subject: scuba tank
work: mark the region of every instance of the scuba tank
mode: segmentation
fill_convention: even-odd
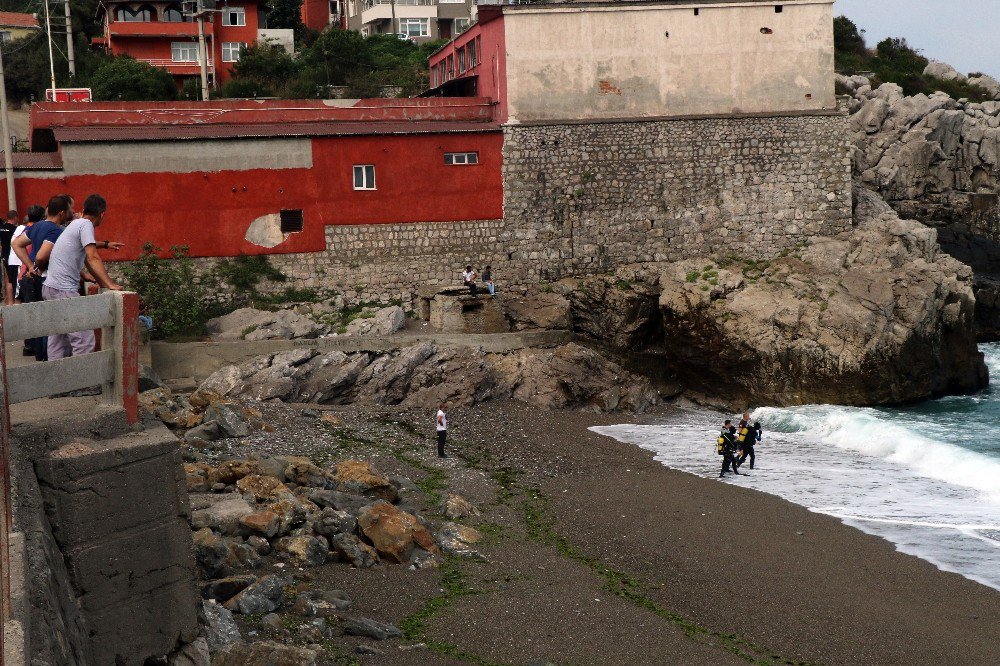
[[[726,438],[721,434],[720,434],[717,440],[717,455],[724,455],[724,451],[726,442]]]

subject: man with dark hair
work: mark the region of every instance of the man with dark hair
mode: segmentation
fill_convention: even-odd
[[[13,277],[12,281],[14,286],[13,303],[15,304],[23,302],[20,287],[20,282],[23,276],[23,263],[16,253],[12,251],[9,260],[9,267],[10,273]],[[14,240],[23,235],[31,226],[45,218],[45,209],[38,205],[33,205],[29,207],[25,223],[16,228],[12,237],[12,249]],[[25,339],[23,343],[22,355],[34,357],[36,349],[36,339]]]
[[[46,218],[34,224],[12,243],[12,249],[21,260],[25,268],[25,273],[20,284],[21,299],[25,303],[37,302],[43,300],[41,291],[45,268],[48,263],[50,253],[65,224],[74,219],[73,200],[69,195],[56,195],[49,200],[46,210]],[[44,338],[37,338],[35,346],[35,358],[39,361],[47,360],[47,345]]]
[[[726,419],[718,439],[718,453],[724,457],[719,477],[722,477],[729,471],[731,466],[734,474],[739,475],[734,456],[736,448],[735,438],[732,430],[733,428],[731,420]]]
[[[2,259],[2,263],[4,274],[4,286],[3,299],[5,304],[13,304],[13,286],[14,280],[9,269],[9,259],[11,248],[11,242],[14,232],[18,225],[18,212],[15,210],[9,210],[5,220],[0,226],[0,259]]]
[[[97,252],[98,243],[95,238],[95,230],[102,222],[108,205],[101,195],[91,194],[84,203],[83,216],[69,223],[56,241],[50,253],[47,273],[42,290],[44,301],[52,301],[80,296],[80,281],[84,266],[99,286],[113,290],[122,290],[120,286],[109,277]],[[53,360],[94,352],[95,340],[93,330],[48,336],[48,359]],[[102,240],[100,247],[119,250],[123,244]]]

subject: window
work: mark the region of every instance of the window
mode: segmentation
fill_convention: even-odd
[[[0,43],[11,41],[12,33],[9,31],[0,31]]]
[[[163,10],[162,17],[162,21],[167,22],[190,22],[190,17],[184,15],[181,5],[169,5]]]
[[[356,165],[353,167],[354,181],[354,190],[376,190],[375,179],[375,165]]]
[[[461,74],[466,71],[466,51],[464,48],[458,50],[458,57],[459,73]]]
[[[429,18],[401,18],[399,21],[399,33],[409,38],[422,37],[429,37]]]
[[[198,47],[196,43],[190,42],[171,42],[171,54],[173,62],[198,62]]]
[[[280,231],[283,233],[295,233],[303,231],[304,224],[303,213],[302,209],[282,209],[280,212]]]
[[[116,20],[123,22],[150,22],[155,20],[155,10],[150,5],[144,5],[137,8],[123,7],[119,8],[116,13]]]
[[[781,5],[775,5],[774,9],[775,13],[782,13],[783,11],[783,6]]]
[[[477,40],[473,40],[468,43],[468,64],[469,68],[475,67],[478,63],[477,56]]]
[[[223,62],[239,62],[241,50],[246,44],[239,42],[222,42],[222,58]]]
[[[454,31],[455,35],[460,34],[468,29],[471,22],[471,20],[467,18],[456,18],[454,21]]]
[[[445,153],[444,158],[445,165],[473,165],[478,164],[478,152],[466,152],[464,153]]]
[[[245,9],[242,7],[225,7],[222,13],[224,26],[245,26],[246,22]]]
[[[454,78],[454,55],[449,55],[447,59],[447,79],[451,79]]]

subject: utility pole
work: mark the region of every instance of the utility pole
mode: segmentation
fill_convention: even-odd
[[[68,68],[70,77],[75,79],[75,60],[73,36],[70,0],[64,0],[65,23],[66,27],[67,50]]]
[[[48,49],[50,64],[50,79],[53,101],[55,101],[55,97],[56,81],[54,71],[54,65],[52,44],[51,25],[49,7],[49,0],[43,0],[45,7],[46,31],[47,33]]]
[[[201,96],[203,101],[209,101],[209,94],[207,65],[208,61],[207,52],[204,21],[207,13],[204,0],[197,0],[196,5],[196,17],[198,24],[198,31],[199,63],[201,82]]]
[[[394,37],[398,39],[399,32],[396,14],[396,7],[395,0],[390,0],[391,12],[391,30]]]
[[[14,175],[12,160],[12,147],[10,139],[11,135],[9,124],[2,52],[0,52],[0,131],[2,131],[4,144],[3,148],[5,177],[6,175],[8,210],[17,210]]]

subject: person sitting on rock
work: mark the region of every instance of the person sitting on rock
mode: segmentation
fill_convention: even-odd
[[[471,265],[467,265],[464,272],[462,274],[463,281],[465,286],[468,287],[472,296],[477,296],[477,287],[476,283],[477,273]]]
[[[483,283],[491,296],[495,294],[495,286],[492,275],[492,269],[490,265],[486,265],[482,278]]]

